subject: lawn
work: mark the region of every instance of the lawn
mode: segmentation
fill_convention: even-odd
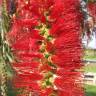
[[[85,49],[84,54],[85,52],[84,56],[84,60],[95,60],[96,62],[96,50],[89,49]],[[86,62],[84,69],[85,72],[96,72],[96,63],[92,63],[88,64]]]
[[[86,92],[86,96],[96,96],[96,86],[89,85],[85,85]]]
[[[85,88],[86,96],[96,96],[96,86],[90,85],[85,85]],[[94,55],[94,50],[85,50],[85,54],[84,59],[87,60],[96,60],[96,56],[95,53],[96,55],[96,50]],[[89,64],[85,64],[84,71],[87,72],[92,72],[96,73],[96,64],[95,63],[91,63]]]
[[[91,55],[93,56],[87,55],[85,55],[84,58],[85,60],[89,59],[92,60],[96,60],[96,55]]]
[[[90,59],[91,60],[96,60],[96,50],[88,49],[87,48],[84,52],[84,60]]]
[[[94,63],[95,64],[90,64],[86,65],[85,63],[84,71],[87,72],[92,72],[96,73],[96,64]]]

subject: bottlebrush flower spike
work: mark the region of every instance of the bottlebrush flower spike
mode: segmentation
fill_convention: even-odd
[[[81,37],[81,26],[82,16],[80,19],[81,13],[80,8],[80,4],[79,0],[27,0],[29,1],[22,0],[18,0],[16,1],[17,5],[17,12],[18,16],[14,18],[13,19],[14,23],[13,21],[12,27],[9,33],[8,34],[9,39],[10,46],[14,55],[14,60],[12,63],[13,68],[15,72],[15,75],[13,79],[13,83],[14,87],[18,89],[19,88],[23,90],[18,96],[71,96],[84,96],[82,85],[82,76],[81,72],[75,71],[78,70],[83,66],[81,56],[82,56]]]
[[[92,16],[95,21],[96,21],[96,2],[89,2],[87,6],[91,16]]]

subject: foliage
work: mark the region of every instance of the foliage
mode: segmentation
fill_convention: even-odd
[[[1,83],[0,87],[2,96],[11,96],[9,95],[8,94],[9,89],[7,85],[8,83],[9,74],[7,73],[11,73],[9,71],[11,71],[11,72],[12,73],[10,65],[9,61],[11,60],[10,55],[11,51],[10,53],[10,47],[9,49],[8,43],[6,39],[6,35],[9,30],[10,26],[10,20],[7,10],[6,0],[2,0],[2,5],[0,5],[2,8],[1,7],[1,12],[0,19],[1,17],[0,26],[0,71],[1,69],[0,73],[1,79]]]

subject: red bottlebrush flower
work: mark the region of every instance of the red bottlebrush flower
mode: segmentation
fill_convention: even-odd
[[[24,79],[26,84],[27,81],[27,79],[29,83],[29,80],[34,81],[40,80],[44,77],[43,76],[36,72],[21,72],[24,74],[19,74],[19,72],[16,76],[22,79],[23,81]]]
[[[52,94],[53,90],[52,88],[47,88],[41,92],[40,96],[48,96]]]
[[[61,15],[63,10],[63,6],[64,6],[61,0],[55,0],[55,3],[53,7],[50,15],[50,19],[54,19],[52,20],[56,19],[55,20],[59,17],[61,16],[59,15]]]
[[[70,76],[79,77],[81,73],[73,71],[72,72],[68,71],[67,71],[63,68],[58,68],[56,73],[58,77],[59,76],[63,77]]]
[[[59,91],[58,96],[73,96],[71,95],[76,96],[85,96],[83,90],[81,90],[78,88],[80,90],[75,89],[75,91],[71,92],[73,91],[69,92],[71,91],[65,91],[67,90],[64,91],[59,90],[61,91]],[[77,92],[76,93],[76,91],[77,91]]]
[[[54,0],[45,0],[44,4],[44,8],[47,10],[49,10],[52,5],[54,4]]]
[[[69,37],[68,34],[65,34],[64,37],[63,36],[56,39],[54,42],[54,45],[56,46],[56,45],[58,46],[59,43],[59,47],[60,45],[68,46],[68,45],[73,45],[73,44],[75,45],[75,44],[78,44],[78,42],[80,42],[80,41],[76,41],[76,40],[80,40],[80,37],[76,37],[80,35],[78,33],[75,33],[75,32],[71,33],[71,35]],[[72,37],[74,37],[73,39]],[[71,42],[69,43],[69,42]],[[68,36],[68,37],[67,36]],[[71,36],[72,36],[72,37]],[[61,44],[60,44],[61,43]],[[68,44],[67,43],[68,43]],[[72,46],[73,47],[73,46]]]
[[[13,50],[31,50],[34,51],[34,50],[39,50],[40,45],[38,47],[37,42],[39,41],[35,39],[32,39],[30,37],[25,39],[25,40],[18,40],[18,42],[16,42],[14,45],[12,45]],[[19,43],[18,43],[19,42]]]
[[[25,1],[23,0],[18,0],[16,1],[17,3],[17,8],[19,8],[25,5]]]
[[[32,82],[32,79],[31,81],[23,82],[27,80],[26,79],[22,80],[22,81],[18,78],[17,80],[19,81],[14,81],[13,84],[14,82],[14,87],[19,88],[17,89],[23,88],[27,89],[29,92],[35,90],[33,91],[38,91],[36,92],[40,91],[40,87],[38,83],[36,82]],[[17,79],[15,78],[14,78],[15,80]]]
[[[41,20],[42,23],[46,23],[46,17],[43,15],[42,15],[40,20]]]
[[[81,60],[82,52],[80,35],[81,33],[80,23],[81,19],[79,20],[80,15],[80,11],[79,9],[80,5],[79,0],[49,0],[30,0],[25,2],[25,0],[17,0],[17,9],[18,17],[15,17],[11,30],[8,34],[9,38],[10,43],[10,46],[13,52],[14,58],[14,62],[12,66],[16,74],[15,75],[13,81],[14,86],[17,88],[24,88],[26,93],[27,91],[28,93],[29,94],[24,95],[26,94],[21,93],[20,95],[22,96],[26,96],[30,94],[33,96],[46,96],[53,95],[53,94],[57,96],[83,96],[83,94],[81,90],[82,89],[80,85],[82,80],[81,81],[81,76],[80,72],[75,71],[80,68],[81,68],[82,64]],[[52,41],[47,38],[51,36]],[[44,75],[49,75],[47,76]]]
[[[73,94],[70,95],[70,92],[66,91],[63,91],[59,90],[58,96],[70,96]]]
[[[36,19],[34,18],[30,19],[20,19],[19,21],[22,27],[23,25],[26,29],[28,26],[28,28],[37,26],[38,24],[37,19],[36,21],[37,17]]]
[[[66,34],[64,37],[60,37],[55,40],[53,45],[54,45],[55,51],[60,52],[64,51],[65,50],[65,51],[68,51],[68,50],[70,51],[73,50],[72,54],[75,51],[76,48],[77,50],[81,50],[81,45],[80,45],[80,38],[76,36],[78,36],[78,34],[75,34],[75,35],[73,34],[73,37],[71,37],[72,35],[68,36],[68,34]],[[75,37],[73,38],[73,37]],[[68,36],[68,37],[67,36]],[[73,48],[74,47],[74,48]],[[71,48],[72,48],[72,49]],[[79,53],[78,53],[79,54]]]
[[[27,62],[23,62],[25,63],[14,63],[11,65],[15,67],[14,68],[20,69],[21,68],[29,68],[33,69],[38,68],[39,64],[38,62],[29,62],[31,63]]]
[[[14,54],[17,58],[18,56],[18,60],[20,58],[22,60],[26,61],[27,60],[31,60],[35,58],[38,58],[39,59],[43,57],[43,55],[38,52],[33,52],[29,53],[25,52],[17,52],[19,53],[15,52]]]
[[[96,22],[96,2],[94,3],[95,2],[90,2],[90,4],[89,2],[87,6],[88,8],[88,9],[91,14],[91,15],[94,19]]]
[[[24,89],[29,88],[27,90],[29,91],[32,90],[30,91],[35,90],[40,90],[40,87],[38,83],[36,82],[42,79],[43,77],[43,76],[36,72],[32,73],[31,71],[29,72],[19,72],[21,73],[17,72],[16,77],[14,77],[13,82],[15,87],[18,88],[26,88]],[[23,70],[23,69],[22,68],[22,70]],[[26,71],[26,70],[25,69],[25,71]],[[30,89],[31,90],[29,90],[29,89]]]
[[[67,89],[65,88],[72,90],[70,89],[72,86],[71,83],[72,85],[72,81],[66,78],[64,80],[61,76],[61,78],[59,77],[55,79],[54,83],[57,88],[57,89],[62,90]],[[67,86],[66,87],[66,85],[67,85]],[[70,87],[70,86],[71,86],[71,87]]]
[[[47,64],[45,64],[41,66],[40,69],[41,73],[42,71],[47,72],[52,70],[52,68]]]
[[[72,65],[75,69],[77,64],[78,65],[81,61],[80,58],[76,57],[78,56],[76,55],[73,53],[74,54],[66,53],[65,54],[61,54],[53,56],[52,59],[53,63],[59,66],[60,67],[64,67],[62,68],[66,67],[71,66],[72,69]],[[67,69],[66,68],[66,70],[67,70]]]
[[[69,12],[67,12],[68,8],[71,11],[75,9],[76,10],[76,9],[79,10],[80,9],[80,3],[77,0],[74,1],[74,0],[71,0],[71,1],[69,0],[62,1],[62,0],[55,0],[55,3],[52,10],[52,12],[50,16],[52,19],[55,19],[61,16],[62,17],[62,14],[64,14],[65,15],[66,13],[69,13],[70,14],[71,12],[69,13]],[[71,6],[70,8],[69,6]],[[55,14],[56,12],[57,14]],[[69,8],[68,7],[69,7]],[[65,13],[64,13],[65,12]]]
[[[25,30],[25,32],[28,31],[26,37],[28,37],[28,36],[36,38],[37,36],[38,39],[42,39],[43,38],[39,35],[39,31],[35,30],[34,30],[31,28],[31,32],[30,29],[31,26],[32,27],[34,28],[34,26],[36,26],[38,24],[36,20],[34,19],[29,19],[31,20],[24,19],[24,22],[21,18],[20,20],[16,19],[13,21],[13,22],[11,30],[7,35],[7,38],[8,36],[9,40],[13,40],[13,41],[17,39],[18,41],[18,38],[22,37],[23,37],[24,34],[24,37],[26,33],[24,33]],[[28,26],[28,30],[27,29]],[[18,36],[19,34],[19,37]]]
[[[59,18],[55,24],[53,24],[51,29],[50,32],[51,35],[56,37],[57,35],[57,37],[62,36],[62,32],[64,34],[66,34],[70,32],[75,32],[76,35],[76,31],[81,29],[79,29],[80,24],[77,22],[78,20],[76,20],[76,16],[77,18],[76,14],[70,14],[69,16],[69,14],[66,16],[64,17],[68,19]],[[73,20],[76,21],[76,22],[73,22]],[[67,18],[67,16],[68,16],[68,17]],[[71,18],[68,18],[69,17]],[[74,20],[74,18],[75,18],[75,19]],[[75,29],[74,30],[74,28],[75,28]]]
[[[70,75],[66,74],[65,77],[59,77],[55,79],[54,83],[58,90],[65,91],[67,88],[71,93],[72,94],[74,94],[72,92],[74,89],[75,87],[75,89],[79,87],[77,86],[80,82],[79,78],[80,79],[79,77],[76,77],[76,75],[72,74],[74,75]],[[76,79],[77,78],[77,81],[73,81]],[[69,95],[71,96],[73,95],[71,95]],[[71,72],[70,71],[70,73],[71,73]],[[72,90],[72,88],[73,88],[73,89]]]
[[[10,31],[7,35],[8,38],[12,40],[14,38],[16,38],[17,34],[20,32],[21,26],[20,27],[16,20],[14,20]]]
[[[17,43],[12,46],[13,49],[18,50],[33,50],[33,48],[29,46],[29,41],[23,41],[18,43]],[[33,46],[36,44],[34,44],[30,45],[35,47],[34,48],[38,49],[38,46]],[[35,40],[31,40],[34,42],[35,43]]]
[[[47,42],[46,46],[46,50],[51,53],[54,52],[54,48],[55,49],[52,43],[51,42]]]

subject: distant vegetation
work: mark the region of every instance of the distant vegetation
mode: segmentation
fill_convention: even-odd
[[[87,60],[96,60],[96,49],[92,50],[94,49],[85,49],[84,59]],[[87,96],[96,96],[96,86],[90,85],[85,85],[85,91],[86,89],[85,94]],[[92,72],[96,73],[96,64],[95,63],[91,63],[89,64],[85,64],[84,71],[87,72]]]
[[[85,65],[84,70],[86,72],[96,72],[96,64],[87,64],[89,65]]]
[[[84,55],[84,59],[87,59],[96,60],[96,49],[85,49]]]

